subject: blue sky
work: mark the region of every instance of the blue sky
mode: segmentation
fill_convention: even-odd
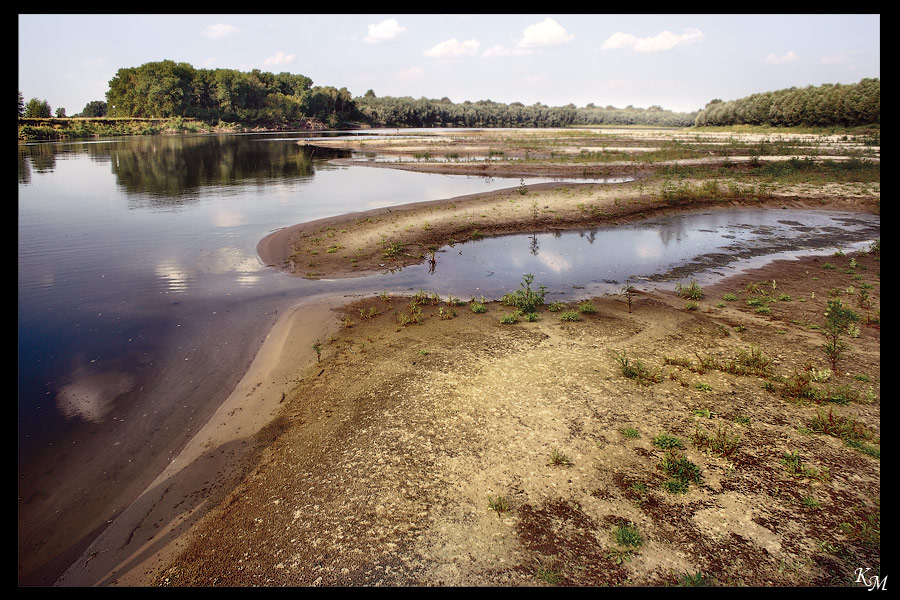
[[[34,96],[74,115],[90,100],[105,100],[108,83],[120,68],[168,59],[200,67],[299,73],[313,78],[314,84],[348,88],[355,97],[372,88],[378,96],[448,97],[455,102],[485,100],[561,106],[569,103],[645,107],[655,104],[676,111],[700,110],[711,98],[730,100],[759,92],[826,83],[854,83],[865,77],[880,77],[880,15],[642,14],[464,14],[460,15],[252,14],[19,14],[19,88],[26,101]]]

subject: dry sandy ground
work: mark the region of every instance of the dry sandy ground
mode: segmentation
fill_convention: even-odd
[[[512,310],[494,302],[478,315],[468,305],[424,304],[420,325],[400,326],[396,313],[409,314],[409,298],[373,297],[337,312],[353,322],[321,344],[321,360],[306,368],[277,419],[259,436],[262,448],[243,481],[201,523],[186,550],[154,582],[161,585],[675,585],[693,576],[715,585],[852,585],[855,568],[880,566],[880,461],[834,437],[809,431],[817,414],[852,419],[876,449],[880,435],[880,339],[878,325],[864,325],[829,380],[812,385],[833,395],[845,385],[857,395],[846,403],[789,397],[785,380],[829,368],[820,328],[829,289],[841,289],[844,302],[854,303],[849,287],[869,282],[877,306],[880,265],[875,256],[826,257],[774,264],[707,289],[696,311],[672,293],[638,294],[630,314],[623,296],[594,299],[596,312],[567,323],[544,306],[537,321],[500,325],[500,316]],[[701,480],[683,493],[667,492],[661,464],[666,453],[653,442],[663,432],[683,441],[682,454],[698,467]],[[713,358],[722,365],[755,347],[773,362],[768,376],[734,374],[700,364]],[[623,375],[621,356],[659,371],[661,381],[643,386]],[[726,458],[697,445],[697,431],[738,441],[737,450]],[[791,475],[782,459],[796,452],[817,476]],[[629,546],[616,540],[615,531],[628,523],[635,528],[642,542]],[[772,297],[770,314],[758,314],[747,299]],[[730,291],[738,300],[721,300]]]
[[[400,324],[410,316],[410,298],[372,297],[344,307],[330,300],[299,308],[282,318],[241,385],[188,449],[61,579],[60,585],[665,585],[699,581],[721,585],[853,585],[854,569],[880,566],[880,460],[835,437],[810,431],[817,415],[833,417],[867,447],[878,449],[880,434],[880,331],[877,323],[861,324],[836,372],[824,380],[823,313],[829,290],[839,289],[849,305],[862,284],[872,284],[873,316],[880,310],[880,257],[858,254],[780,263],[709,288],[694,311],[673,293],[638,293],[630,313],[622,296],[592,299],[596,311],[569,323],[543,306],[537,321],[500,325],[510,308],[493,301],[478,315],[468,305],[424,304],[419,324]],[[553,184],[375,211],[286,228],[259,243],[265,262],[301,277],[349,276],[421,262],[440,244],[494,234],[620,223],[665,212],[746,205],[877,211],[880,192],[868,185],[798,186],[683,206],[659,203],[659,182],[639,180],[622,186]],[[683,493],[671,493],[661,466],[667,453],[653,442],[663,432],[680,439],[679,455],[697,466],[700,478]],[[724,366],[756,349],[772,362],[764,375],[736,375]],[[625,359],[642,362],[660,375],[658,382],[642,386],[622,374]],[[798,375],[819,377],[812,385],[831,400],[792,397],[788,391]],[[703,446],[701,434],[739,444],[725,457]],[[789,473],[784,462],[785,456],[801,456],[812,477]],[[758,313],[746,300],[769,297],[770,314]],[[641,538],[616,539],[626,525]]]

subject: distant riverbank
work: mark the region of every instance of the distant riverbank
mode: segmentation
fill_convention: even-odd
[[[64,139],[74,139],[107,136],[202,133],[233,133],[279,131],[320,130],[328,129],[325,125],[317,121],[306,119],[281,123],[237,123],[223,122],[211,123],[179,117],[168,118],[94,117],[60,117],[56,118],[18,118],[18,141],[46,141]]]

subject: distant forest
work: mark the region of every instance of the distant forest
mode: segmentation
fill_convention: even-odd
[[[119,70],[110,82],[105,104],[96,100],[85,107],[84,116],[161,118],[180,117],[212,122],[217,121],[268,124],[306,123],[334,127],[359,123],[382,127],[559,127],[572,125],[624,124],[685,127],[693,125],[697,113],[679,113],[652,106],[648,108],[624,108],[587,106],[579,109],[573,104],[562,107],[550,107],[539,103],[529,106],[516,102],[508,104],[486,101],[454,103],[447,98],[437,100],[406,97],[377,97],[371,89],[364,96],[354,98],[346,88],[315,86],[309,77],[287,73],[275,74],[258,70],[245,72],[229,69],[195,69],[191,64],[162,61]],[[104,115],[95,114],[100,106],[107,111]]]
[[[600,106],[595,105],[550,107],[538,102],[529,106],[516,102],[506,104],[485,100],[454,103],[448,98],[377,97],[373,89],[356,98],[344,87],[314,86],[310,77],[284,72],[276,74],[255,69],[247,73],[232,69],[197,69],[189,64],[167,60],[119,70],[110,82],[105,101],[91,101],[78,116],[123,118],[188,119],[212,123],[234,123],[263,127],[332,128],[362,126],[387,127],[553,127],[611,125],[636,125],[677,127],[738,125],[830,127],[880,124],[880,79],[864,79],[855,85],[829,84],[754,94],[736,101],[711,100],[703,110],[689,113],[668,111],[657,105],[647,108]],[[19,117],[50,117],[50,105],[34,99],[25,105],[19,93]]]
[[[866,78],[855,84],[828,84],[754,94],[744,98],[725,102],[717,99],[708,103],[695,119],[695,126],[729,126],[742,124],[781,127],[855,126],[880,124],[880,80],[876,78]]]

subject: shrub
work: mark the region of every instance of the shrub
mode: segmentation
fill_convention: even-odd
[[[840,338],[849,331],[852,324],[859,319],[859,315],[850,309],[844,307],[840,299],[833,298],[828,301],[825,316],[825,323],[824,332],[826,339],[823,349],[831,362],[833,371],[837,369],[837,361],[848,347]]]
[[[584,302],[578,306],[578,312],[584,314],[592,314],[596,313],[596,310],[592,303],[588,302]]]
[[[539,307],[543,306],[545,300],[546,288],[544,285],[540,285],[536,291],[530,287],[534,280],[534,276],[530,274],[525,274],[519,289],[512,293],[503,296],[502,302],[509,306],[514,306],[524,313],[529,313],[536,312]]]
[[[702,289],[696,281],[697,280],[691,280],[690,284],[686,285],[682,285],[681,283],[676,284],[675,290],[678,296],[684,299],[691,300],[699,300],[703,298],[703,293]]]
[[[629,522],[618,525],[613,533],[616,543],[622,546],[635,548],[640,547],[643,543],[643,539],[640,533],[634,523]]]

